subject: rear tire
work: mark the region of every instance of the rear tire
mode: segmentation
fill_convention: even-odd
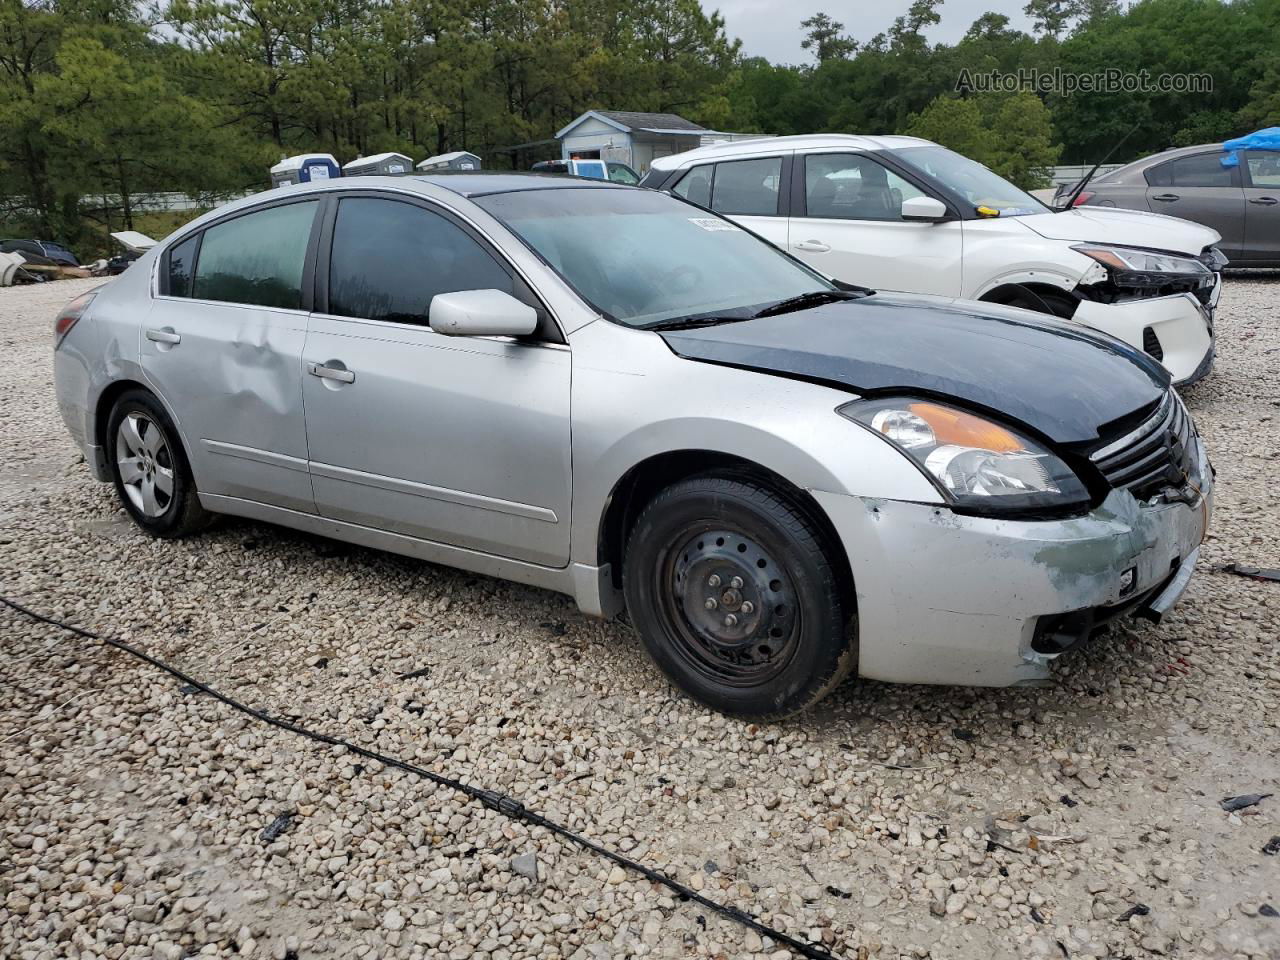
[[[213,518],[201,505],[193,476],[177,431],[166,412],[153,395],[140,388],[123,393],[114,404],[108,420],[106,447],[115,487],[121,503],[137,525],[153,536],[170,539],[182,537],[206,528]]]
[[[844,598],[839,574],[829,558],[816,525],[788,499],[752,480],[707,476],[683,480],[663,490],[643,510],[629,535],[623,567],[624,591],[628,612],[651,656],[666,675],[687,694],[720,712],[741,718],[778,719],[802,711],[822,699],[848,675],[856,662],[856,647],[850,635],[851,603]]]

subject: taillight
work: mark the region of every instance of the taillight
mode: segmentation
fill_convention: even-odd
[[[1092,192],[1085,191],[1078,195],[1073,203],[1073,207],[1086,204],[1095,194]]]
[[[54,330],[55,334],[55,350],[59,347],[67,335],[83,315],[95,297],[98,291],[95,289],[79,296],[68,302],[56,317]]]

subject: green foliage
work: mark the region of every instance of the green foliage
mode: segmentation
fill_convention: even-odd
[[[936,142],[982,163],[989,164],[993,151],[991,132],[985,123],[977,98],[959,98],[943,95],[934,100],[919,114],[912,116],[905,129],[907,134]]]
[[[805,38],[801,43],[802,49],[812,50],[819,63],[835,59],[846,58],[852,55],[858,48],[857,41],[842,33],[845,24],[835,21],[824,13],[819,13],[801,22],[800,26],[805,32]]]
[[[1036,95],[1024,92],[1005,95],[987,94],[963,99],[945,95],[937,98],[907,124],[906,133],[939,143],[982,163],[1017,185],[1027,190],[1048,186],[1050,169],[1057,161],[1062,146],[1052,143],[1052,126],[1048,110]]]

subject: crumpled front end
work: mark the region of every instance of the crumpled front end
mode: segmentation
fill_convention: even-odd
[[[1203,303],[1192,293],[1105,303],[1082,299],[1077,307],[1073,319],[1116,337],[1156,358],[1166,367],[1176,385],[1185,386],[1204,378],[1211,370],[1215,352],[1213,315],[1221,285],[1220,277],[1208,303]]]
[[[1154,616],[1168,609],[1186,587],[1212,511],[1212,476],[1202,444],[1195,438],[1191,482],[1179,498],[1157,497],[1142,503],[1125,490],[1113,490],[1099,506],[1084,516],[1055,520],[1012,520],[962,515],[940,506],[814,492],[838,531],[850,559],[858,603],[859,675],[894,682],[999,686],[1046,681],[1051,660],[1084,641],[1108,619],[1145,610]]]

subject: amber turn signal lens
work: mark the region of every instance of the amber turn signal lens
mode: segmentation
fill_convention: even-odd
[[[907,409],[927,423],[934,432],[939,445],[948,444],[987,450],[1000,453],[1011,453],[1025,450],[1023,444],[1010,432],[977,416],[929,403],[911,403]]]

